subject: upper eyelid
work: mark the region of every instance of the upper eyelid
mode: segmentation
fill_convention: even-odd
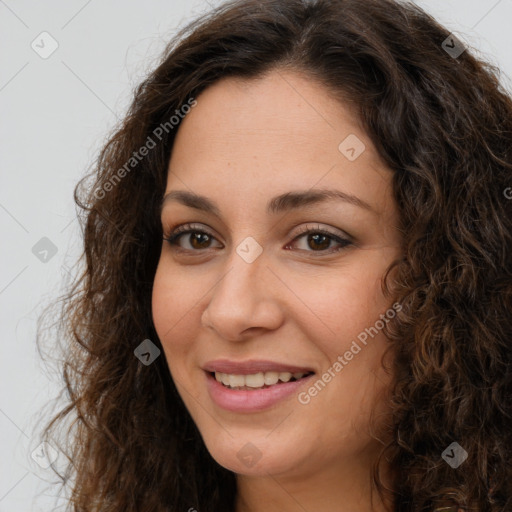
[[[308,234],[308,233],[321,232],[325,232],[326,235],[332,237],[334,241],[338,240],[348,242],[353,245],[355,245],[353,237],[344,231],[338,229],[339,233],[332,232],[332,230],[337,228],[324,228],[318,223],[314,223],[312,226],[310,223],[306,223],[304,227],[300,231],[300,232],[293,235],[291,242],[293,242],[299,238]],[[210,231],[210,228],[206,228],[201,225],[196,225],[193,223],[185,223],[173,228],[168,235],[164,236],[164,239],[168,240],[177,238],[181,235],[188,234],[192,232],[203,232],[210,236],[220,243],[222,243],[215,234]]]

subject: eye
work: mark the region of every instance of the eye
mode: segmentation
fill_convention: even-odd
[[[297,244],[298,240],[305,239],[305,247],[298,249],[308,252],[314,252],[326,254],[337,252],[352,244],[350,240],[320,227],[313,227],[306,226],[302,233],[295,237],[293,241],[286,245],[284,249],[288,249],[292,246]],[[197,252],[202,250],[211,249],[211,242],[217,239],[209,232],[203,229],[190,224],[185,224],[177,228],[164,238],[173,248],[180,251]],[[338,245],[338,248],[332,248],[332,242]],[[184,247],[182,240],[186,241]]]
[[[294,238],[292,242],[285,247],[288,248],[293,244],[304,238],[304,242],[302,250],[309,252],[317,252],[325,254],[329,254],[338,252],[353,243],[348,239],[324,229],[319,226],[314,227],[306,226],[303,232]],[[338,244],[338,248],[332,249],[332,243]]]
[[[190,251],[196,251],[204,249],[210,249],[209,245],[212,240],[216,240],[212,234],[202,229],[196,228],[190,224],[186,224],[177,228],[168,236],[163,238],[172,246],[175,247],[179,250]],[[180,243],[183,238],[188,246],[189,247],[185,247]]]

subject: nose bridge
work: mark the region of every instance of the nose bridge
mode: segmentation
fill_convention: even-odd
[[[248,236],[241,240],[238,244],[234,245],[227,263],[228,270],[217,286],[218,290],[214,291],[215,295],[228,295],[227,299],[239,299],[246,298],[252,301],[256,299],[259,292],[258,282],[261,282],[268,270],[266,267],[267,263],[267,255],[263,253],[263,246],[252,237]]]
[[[213,291],[213,295],[210,304],[215,309],[218,314],[229,311],[236,312],[242,316],[250,312],[247,310],[254,308],[257,302],[263,298],[260,294],[260,283],[265,280],[263,274],[268,271],[265,266],[265,258],[261,255],[256,258],[247,260],[238,253],[239,247],[245,248],[241,243],[240,246],[234,250],[228,262],[228,270]],[[250,254],[250,250],[248,252],[242,254]],[[217,306],[221,311],[217,311]]]
[[[219,281],[214,287],[209,301],[202,315],[203,324],[215,329],[219,335],[225,338],[234,339],[238,338],[242,332],[252,327],[257,327],[271,329],[276,327],[279,323],[279,308],[272,295],[272,288],[266,285],[270,274],[262,246],[255,246],[255,241],[246,239],[235,247],[226,265],[227,269]]]

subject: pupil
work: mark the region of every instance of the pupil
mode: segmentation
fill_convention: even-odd
[[[319,243],[319,239],[323,239],[325,241],[324,242],[320,248],[320,249],[324,249],[328,247],[330,242],[327,236],[320,234],[316,234],[314,235],[310,235],[310,240],[313,240],[314,245]],[[310,247],[314,249],[319,247],[313,247],[310,243]]]
[[[202,243],[201,242],[201,238],[204,237],[204,238],[203,242],[204,242],[208,243],[209,239],[209,235],[202,233],[194,233],[193,236],[192,243],[191,245],[196,248],[202,248],[206,244]]]

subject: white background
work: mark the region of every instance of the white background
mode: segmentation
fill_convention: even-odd
[[[81,246],[72,193],[76,182],[90,167],[109,131],[123,114],[130,100],[132,90],[151,68],[170,37],[188,21],[217,4],[221,0],[124,0],[52,0],[41,2],[22,0],[0,0],[0,177],[0,221],[2,256],[0,271],[0,326],[2,334],[0,351],[0,512],[50,511],[64,510],[63,503],[50,499],[51,489],[45,481],[53,478],[51,469],[44,470],[33,461],[30,454],[38,445],[38,428],[49,415],[41,409],[60,391],[59,375],[41,361],[35,345],[36,321],[43,307],[63,290]],[[503,69],[502,81],[509,89],[512,72],[512,37],[509,24],[512,17],[512,0],[417,0],[419,4],[486,58]],[[58,49],[47,59],[40,58],[30,44],[43,31],[48,31],[58,43]],[[48,237],[57,248],[56,255],[43,264],[32,252],[32,247],[43,237]]]

